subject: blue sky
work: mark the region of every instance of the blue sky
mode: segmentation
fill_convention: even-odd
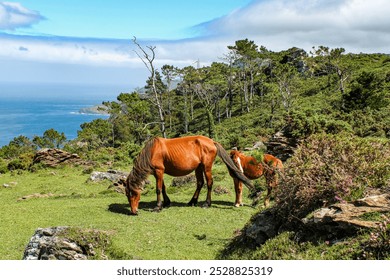
[[[159,0],[138,1],[130,0],[99,0],[95,1],[63,0],[58,1],[42,0],[22,0],[17,2],[25,7],[39,13],[42,17],[38,24],[19,30],[28,33],[45,34],[74,37],[87,37],[121,39],[127,39],[137,36],[144,38],[171,39],[179,39],[193,35],[190,27],[225,15],[236,9],[248,4],[251,0],[199,0],[195,1]]]
[[[278,51],[295,46],[309,50],[314,46],[344,47],[348,52],[381,52],[390,53],[390,1],[384,0],[206,0],[189,1],[165,0],[134,1],[130,0],[91,1],[60,0],[23,0],[12,2],[0,2],[0,83],[9,82],[122,84],[128,87],[143,86],[148,74],[144,66],[134,52],[135,47],[130,40],[135,35],[141,44],[156,46],[156,67],[169,64],[181,67],[190,65],[199,59],[202,65],[219,60],[227,50],[227,45],[233,45],[236,40],[247,38],[272,50]]]

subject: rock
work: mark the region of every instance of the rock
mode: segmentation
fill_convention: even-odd
[[[96,182],[104,180],[108,180],[114,182],[116,182],[122,179],[126,179],[126,178],[128,174],[120,171],[112,170],[110,170],[106,172],[102,172],[96,171],[92,172],[89,178],[91,181]]]
[[[115,182],[108,187],[108,189],[112,189],[112,188],[117,192],[123,194],[127,193],[125,191],[125,185],[126,179],[119,179],[119,180]]]
[[[35,233],[31,238],[26,248],[24,253],[23,260],[87,260],[87,255],[83,254],[82,248],[78,245],[74,243],[72,244],[59,235],[65,231],[69,227],[54,227],[50,228],[38,228]]]
[[[261,150],[265,151],[267,148],[265,144],[261,141],[257,141],[252,147],[248,147],[244,148],[245,151],[260,150]]]
[[[86,162],[81,159],[77,154],[72,154],[62,150],[53,148],[45,148],[47,149],[42,149],[38,151],[35,155],[33,159],[33,164],[37,164],[39,163],[44,165],[48,167],[55,167],[62,163],[73,164],[86,164]]]
[[[252,222],[244,229],[244,234],[246,235],[246,239],[250,239],[258,246],[263,244],[269,239],[275,237],[278,233],[279,225],[278,220],[275,215],[275,213],[272,208],[263,211],[259,213],[252,218]]]
[[[356,200],[356,201],[352,203],[356,206],[379,207],[386,207],[386,204],[389,208],[390,207],[389,200],[389,195],[387,194],[380,194],[378,195],[374,195],[361,199]]]
[[[7,183],[4,183],[2,186],[5,188],[9,188],[13,187],[17,185],[17,182],[11,182]]]
[[[369,213],[385,213],[390,211],[390,194],[382,194],[368,197],[348,203],[337,203],[327,207],[316,210],[313,214],[311,218],[307,218],[303,219],[304,226],[299,234],[301,240],[310,240],[313,238],[325,238],[329,240],[334,240],[350,236],[365,228],[374,228],[378,226],[378,222],[362,218]]]
[[[300,222],[292,224],[286,223],[286,217],[281,217],[278,213],[278,209],[274,207],[266,209],[253,216],[250,222],[241,230],[241,234],[235,240],[236,244],[231,244],[230,247],[238,247],[249,246],[257,247],[262,245],[269,239],[274,237],[284,231],[291,231],[295,232],[295,239],[298,241],[310,241],[327,240],[332,244],[346,237],[354,235],[363,229],[378,227],[379,222],[369,220],[369,213],[388,213],[390,210],[390,194],[381,194],[367,197],[348,203],[338,203],[316,210],[307,218],[302,219]]]
[[[182,186],[186,184],[192,184],[192,183],[196,184],[196,176],[194,174],[190,174],[188,175],[179,177],[175,177],[172,179],[171,186],[174,187],[178,187]]]
[[[43,194],[37,193],[33,193],[35,194],[26,195],[18,199],[17,201],[27,200],[33,198],[47,198],[55,196],[55,195],[51,193]],[[63,196],[61,195],[57,195],[57,197],[59,196]]]
[[[109,189],[113,188],[116,192],[123,194],[125,194],[125,184],[128,173],[123,172],[115,170],[110,170],[106,172],[102,172],[96,171],[92,172],[89,178],[89,180],[94,181],[92,182],[97,182],[105,180],[108,180],[114,183],[107,188]]]
[[[89,256],[95,256],[96,252],[94,248],[98,247],[98,244],[93,244],[88,242],[81,238],[82,242],[73,240],[67,237],[67,232],[70,227],[61,226],[56,227],[46,228],[38,228],[30,240],[24,252],[23,260],[87,260]],[[81,230],[79,236],[81,236],[87,232],[87,234],[95,234],[100,237],[102,236],[100,231],[95,230],[93,231]],[[101,254],[102,258],[106,258],[104,254]],[[95,240],[100,238],[90,238]],[[106,239],[103,243],[107,243]]]
[[[299,143],[299,141],[295,138],[293,138],[285,136],[284,132],[280,131],[271,137],[267,143],[265,143],[265,144],[267,148],[267,153],[271,154],[275,156],[283,161],[285,161],[290,158],[293,154]]]

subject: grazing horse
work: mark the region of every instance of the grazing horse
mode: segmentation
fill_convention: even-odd
[[[268,207],[272,189],[278,185],[278,181],[277,174],[279,171],[283,171],[283,165],[281,160],[269,154],[264,154],[262,162],[258,162],[253,156],[247,156],[240,152],[236,150],[232,150],[230,153],[231,158],[239,169],[243,172],[245,176],[251,180],[254,180],[264,175],[266,180],[267,194],[264,203],[265,207]],[[238,207],[242,205],[242,183],[233,176],[236,195],[235,207]]]
[[[130,206],[132,214],[137,214],[140,197],[143,183],[151,173],[156,179],[157,206],[154,210],[158,211],[170,205],[170,200],[166,192],[166,188],[163,179],[164,173],[174,177],[183,176],[188,174],[195,170],[197,181],[197,188],[191,200],[188,204],[192,206],[197,204],[199,194],[203,186],[205,177],[208,190],[205,205],[207,207],[211,205],[211,191],[213,182],[212,173],[212,165],[217,155],[223,160],[232,176],[249,187],[253,188],[251,181],[237,168],[227,152],[219,143],[215,142],[211,139],[203,136],[189,136],[187,137],[168,139],[156,137],[148,141],[134,162],[134,166],[126,180],[126,193]],[[161,200],[161,193],[163,196],[163,204]]]

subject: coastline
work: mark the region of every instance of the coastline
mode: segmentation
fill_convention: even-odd
[[[78,113],[80,114],[95,115],[105,115],[105,116],[109,115],[108,109],[106,106],[102,105],[97,105],[90,107],[86,107],[79,109]]]

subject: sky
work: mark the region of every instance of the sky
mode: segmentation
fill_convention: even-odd
[[[247,38],[275,52],[293,47],[299,47],[309,51],[314,46],[344,47],[347,52],[360,53],[390,53],[390,1],[386,0],[201,0],[194,1],[160,0],[137,1],[129,0],[55,0],[22,0],[13,2],[0,2],[0,83],[43,83],[92,84],[120,84],[129,87],[142,87],[149,74],[134,50],[138,48],[131,42],[134,35],[142,46],[156,46],[156,67],[166,64],[182,67],[193,65],[199,60],[201,65],[207,65],[213,61],[219,61],[228,51],[227,46],[234,45],[236,40]]]

